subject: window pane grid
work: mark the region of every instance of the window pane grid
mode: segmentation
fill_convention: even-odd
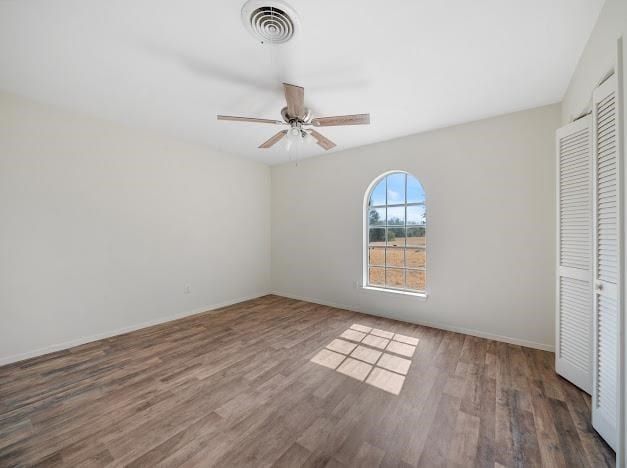
[[[395,207],[399,207],[410,206],[408,207],[415,206],[423,206],[426,204],[422,202],[413,202],[415,203],[411,203],[403,204],[404,203],[396,204],[378,204],[380,205],[371,204],[370,203],[369,208],[378,208]]]
[[[374,204],[369,199],[368,210],[368,256],[367,260],[368,276],[368,284],[388,289],[412,291],[424,291],[426,275],[426,211],[423,191],[421,197],[413,196],[413,201],[409,203],[408,180],[411,176],[404,173],[393,173],[386,176],[373,190],[384,189],[385,197],[379,197],[382,202],[384,198],[386,204]],[[413,179],[413,189],[415,193],[417,181]],[[390,186],[389,179],[394,175],[394,183]],[[401,199],[406,203],[398,203]]]
[[[410,271],[421,272],[425,272],[427,268],[421,267],[396,267],[390,266],[392,267],[386,267],[382,265],[376,264],[371,264],[373,265],[368,265],[373,268],[388,269],[400,270],[401,269]]]

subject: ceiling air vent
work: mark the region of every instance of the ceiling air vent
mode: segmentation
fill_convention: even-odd
[[[249,0],[242,8],[241,15],[244,25],[249,32],[258,40],[263,43],[280,44],[287,42],[297,34],[300,25],[296,13],[293,8],[283,1],[277,0]]]

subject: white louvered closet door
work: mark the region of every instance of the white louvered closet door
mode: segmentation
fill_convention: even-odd
[[[592,393],[593,369],[593,349],[592,258],[593,251],[592,242],[592,116],[587,116],[556,131],[557,171],[557,210],[558,214],[557,233],[556,336],[556,372],[588,393]]]
[[[618,439],[618,341],[619,329],[618,314],[622,303],[621,292],[621,223],[622,219],[620,198],[621,190],[621,173],[619,153],[619,119],[616,76],[614,75],[593,92],[593,122],[594,198],[593,210],[594,228],[594,254],[593,258],[594,288],[593,300],[594,316],[594,375],[592,401],[592,412],[593,426],[606,441],[616,450]]]

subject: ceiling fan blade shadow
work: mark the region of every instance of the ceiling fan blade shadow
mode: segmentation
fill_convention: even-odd
[[[317,85],[313,84],[313,85],[307,87],[308,91],[318,91],[322,92],[327,91],[343,92],[352,90],[368,88],[370,85],[370,80],[361,79],[359,80],[350,80],[338,82],[332,82],[322,83]]]
[[[229,68],[222,64],[213,63],[208,59],[191,55],[182,51],[161,46],[151,45],[145,45],[144,49],[153,55],[178,64],[195,74],[205,78],[219,80],[260,90],[269,91],[278,91],[281,87],[274,79],[270,79],[256,75],[248,75],[237,70]]]
[[[279,70],[269,70],[273,76],[259,76],[259,74],[251,75],[242,72],[211,61],[207,59],[167,47],[150,44],[144,44],[143,49],[153,55],[178,64],[200,77],[222,81],[259,90],[283,94],[282,83],[289,74],[280,56],[274,57],[274,66]],[[366,80],[347,80],[339,83],[325,82],[318,85],[312,85],[310,89],[320,91],[339,91],[367,87],[370,82]]]

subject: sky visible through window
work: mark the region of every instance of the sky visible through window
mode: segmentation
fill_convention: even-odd
[[[372,191],[370,201],[370,206],[377,206],[399,204],[403,204],[406,202],[405,197],[405,178],[406,174],[402,173],[394,173],[382,179],[375,187]],[[409,175],[407,178],[407,203],[424,203],[425,199],[425,194],[421,185],[415,177]],[[386,198],[386,183],[387,185],[387,201]]]

